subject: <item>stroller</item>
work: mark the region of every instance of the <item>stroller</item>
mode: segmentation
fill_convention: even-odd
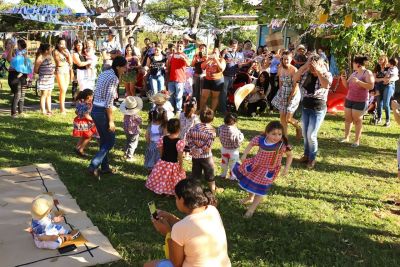
[[[227,99],[227,110],[230,112],[235,112],[236,110],[234,100],[234,95],[238,88],[242,87],[243,86],[252,82],[251,78],[249,74],[245,72],[240,72],[236,74],[236,75],[231,88],[228,88]],[[238,111],[245,111],[247,103],[246,98],[240,106]]]
[[[372,90],[369,92],[370,96],[368,100],[368,107],[365,115],[363,116],[369,115],[371,116],[370,120],[370,124],[377,125],[379,120],[377,112],[377,105],[378,105],[377,101],[377,97],[374,90]]]

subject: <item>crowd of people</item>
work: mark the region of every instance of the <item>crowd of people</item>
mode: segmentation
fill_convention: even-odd
[[[293,159],[292,148],[288,140],[288,128],[290,124],[296,129],[296,138],[304,140],[304,152],[299,160],[311,169],[316,166],[318,149],[318,133],[327,112],[327,99],[333,78],[329,70],[328,57],[321,51],[313,52],[300,45],[294,50],[271,51],[266,47],[260,47],[254,51],[251,41],[245,41],[241,46],[237,40],[231,40],[227,49],[214,47],[209,54],[206,45],[186,35],[175,44],[170,44],[164,51],[161,44],[145,39],[145,47],[141,50],[135,46],[135,38],[129,37],[127,45],[122,48],[117,39],[115,30],[110,30],[107,39],[101,47],[102,71],[97,75],[98,60],[92,40],[74,42],[72,51],[67,50],[65,40],[59,39],[53,52],[49,44],[42,43],[36,55],[33,71],[38,74],[38,88],[41,92],[40,109],[45,116],[51,116],[51,94],[55,77],[60,91],[59,97],[60,113],[65,114],[65,97],[69,83],[73,83],[73,98],[76,108],[73,136],[80,138],[74,149],[79,157],[88,158],[85,149],[92,138],[99,138],[99,150],[91,160],[88,169],[89,174],[99,179],[104,174],[111,174],[115,171],[109,164],[109,155],[115,143],[115,106],[119,86],[125,87],[125,98],[118,108],[123,115],[123,128],[126,139],[124,157],[127,162],[133,162],[144,119],[140,115],[144,100],[149,99],[152,104],[148,113],[148,125],[144,134],[147,145],[144,166],[149,171],[145,187],[157,194],[175,196],[177,208],[187,216],[181,219],[167,212],[158,210],[152,221],[156,229],[166,237],[167,260],[149,262],[144,266],[230,266],[225,231],[217,209],[214,195],[223,191],[216,183],[215,166],[212,147],[217,137],[221,145],[221,179],[237,180],[240,187],[250,194],[240,202],[250,205],[243,217],[250,218],[279,175],[287,175]],[[390,100],[394,93],[394,84],[398,79],[397,60],[381,56],[374,72],[365,68],[369,58],[363,56],[355,56],[352,63],[354,72],[340,77],[348,89],[345,105],[345,117],[344,138],[341,142],[349,142],[351,126],[355,125],[355,136],[352,148],[360,145],[362,129],[362,118],[367,109],[370,93],[377,98],[379,122],[384,108],[386,115],[385,127],[390,125]],[[264,132],[252,138],[240,158],[240,147],[244,140],[244,135],[237,126],[238,117],[229,104],[229,95],[238,76],[244,74],[255,87],[242,103],[245,115],[255,116],[269,110],[279,112],[279,121],[272,121],[266,125]],[[25,40],[18,40],[17,46],[10,41],[6,43],[5,57],[11,64],[9,75],[9,85],[14,95],[11,111],[12,117],[18,117],[23,111],[23,87],[29,73],[18,65],[27,65],[26,60],[15,61],[15,58],[27,59]],[[224,115],[224,123],[216,129],[211,125],[217,111]],[[183,164],[183,160],[191,160],[191,176],[187,179]],[[396,121],[400,122],[399,105],[395,100],[392,104]],[[247,157],[254,146],[258,150],[254,157]],[[209,187],[205,190],[198,182],[203,179]],[[39,225],[42,217],[49,223],[46,214],[34,221]],[[301,120],[294,119],[296,111],[301,111]],[[285,155],[286,163],[282,170],[282,159]],[[44,246],[45,238],[39,245]]]

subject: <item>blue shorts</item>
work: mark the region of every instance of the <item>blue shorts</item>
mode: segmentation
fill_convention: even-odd
[[[160,260],[156,266],[157,267],[174,267],[174,266],[170,260],[161,260],[161,262]]]

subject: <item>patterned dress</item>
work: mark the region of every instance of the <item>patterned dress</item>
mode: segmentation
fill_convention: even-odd
[[[279,89],[276,95],[272,101],[272,105],[276,108],[281,112],[288,113],[294,113],[296,110],[299,104],[301,97],[301,95],[300,90],[297,90],[295,95],[292,98],[290,102],[288,102],[288,99],[292,91],[293,87],[293,82],[291,76],[287,75],[287,76],[280,75],[282,86],[280,90]]]
[[[184,170],[180,168],[178,161],[177,155],[180,151],[182,153],[184,149],[184,141],[179,139],[171,139],[167,136],[162,137],[157,144],[158,147],[163,147],[163,154],[160,160],[156,164],[153,169],[146,182],[146,187],[151,190],[157,194],[163,194],[174,195],[174,189],[176,184],[181,180],[187,178]],[[175,151],[171,151],[171,145],[174,145]]]
[[[256,136],[251,141],[252,146],[259,146],[259,149],[256,155],[243,161],[242,164],[236,163],[232,171],[232,176],[236,177],[239,181],[239,186],[251,193],[258,195],[266,195],[272,184],[276,178],[280,170],[282,157],[287,148],[283,141],[273,144],[267,144],[265,136]]]
[[[50,58],[45,58],[39,68],[39,77],[37,82],[37,86],[38,90],[53,90],[54,86],[54,81],[55,75],[54,73],[55,69],[55,65]]]
[[[186,140],[186,135],[190,128],[199,123],[200,123],[199,117],[195,114],[194,114],[189,118],[186,117],[184,113],[181,113],[180,116],[180,127],[181,127],[179,139]],[[188,146],[186,144],[185,148],[185,152],[189,152],[190,150]]]
[[[48,215],[39,220],[32,219],[31,223],[32,233],[34,240],[35,245],[39,248],[51,249],[55,249],[59,247],[62,243],[62,241],[60,237],[55,241],[39,241],[38,237],[45,235],[50,235],[69,234],[70,232],[69,230],[65,229],[62,225],[53,223],[53,222],[49,213]]]
[[[163,129],[160,125],[150,124],[150,126],[146,129],[149,133],[150,137],[150,143],[149,143],[145,153],[145,160],[144,165],[146,168],[151,170],[160,158],[160,154],[158,149],[157,148],[157,143],[160,138],[163,134]]]
[[[88,120],[90,119],[85,118],[85,114],[89,114],[92,108],[92,105],[87,103],[82,100],[80,100],[76,105],[76,111],[77,115],[74,120],[73,123],[74,127],[72,135],[75,137],[86,137],[86,138],[94,136],[94,137],[98,137],[97,129],[93,120]]]

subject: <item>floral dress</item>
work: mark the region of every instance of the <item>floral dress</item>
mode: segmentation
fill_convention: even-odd
[[[72,135],[75,137],[86,137],[86,138],[94,136],[94,137],[98,137],[97,130],[94,121],[89,119],[85,118],[85,114],[90,113],[90,112],[92,108],[92,104],[87,103],[82,100],[80,100],[76,105],[76,111],[77,115],[74,119],[73,123],[74,127]]]
[[[239,186],[251,193],[258,195],[266,195],[280,171],[282,158],[283,154],[286,152],[287,146],[281,141],[274,144],[267,144],[265,136],[256,136],[251,141],[252,146],[259,146],[259,149],[257,153],[254,157],[245,159],[242,163],[236,163],[232,170],[232,176],[236,177],[239,181]]]
[[[297,110],[301,97],[301,95],[300,90],[297,90],[295,95],[294,95],[290,101],[288,101],[290,95],[293,89],[293,82],[291,76],[287,75],[285,76],[281,75],[280,77],[282,85],[282,86],[272,101],[272,105],[277,108],[280,112],[289,113],[293,113]]]
[[[154,167],[146,182],[146,187],[151,190],[157,194],[163,194],[174,195],[174,189],[176,184],[181,180],[186,178],[185,172],[179,165],[177,156],[179,152],[182,153],[185,145],[184,141],[178,138],[174,139],[171,139],[167,136],[162,137],[157,144],[158,147],[163,147],[163,154]]]

